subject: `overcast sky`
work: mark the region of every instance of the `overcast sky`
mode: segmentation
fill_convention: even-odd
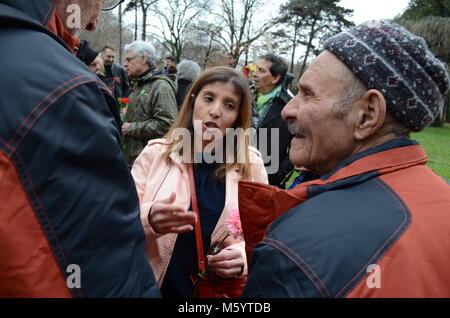
[[[338,5],[354,10],[353,17],[349,19],[358,24],[365,21],[377,19],[391,19],[404,12],[408,5],[409,0],[341,0]],[[262,17],[263,20],[276,17],[279,13],[280,5],[287,2],[287,0],[266,0],[266,9]]]
[[[345,0],[341,0],[339,4],[344,7],[354,10],[353,18],[351,20],[357,24],[368,20],[379,19],[392,19],[397,15],[404,12],[410,0]]]

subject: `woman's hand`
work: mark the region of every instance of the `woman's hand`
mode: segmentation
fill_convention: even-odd
[[[193,231],[196,220],[196,214],[191,212],[187,212],[184,208],[178,205],[174,204],[177,195],[173,192],[168,199],[155,202],[152,206],[149,213],[148,218],[149,223],[153,229],[157,234],[178,233],[178,234]]]
[[[245,261],[241,251],[231,246],[221,250],[217,255],[207,255],[208,269],[215,273],[219,276],[223,278],[236,278],[242,275],[244,269]]]

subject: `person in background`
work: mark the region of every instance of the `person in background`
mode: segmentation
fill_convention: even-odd
[[[132,171],[141,204],[141,217],[147,237],[148,256],[152,264],[157,281],[163,297],[176,298],[190,298],[193,294],[193,284],[190,277],[199,272],[196,237],[193,231],[195,222],[200,220],[201,233],[197,232],[202,238],[204,256],[211,253],[210,246],[216,246],[224,239],[226,231],[225,225],[231,211],[238,208],[237,187],[239,179],[267,183],[267,175],[259,152],[249,145],[249,139],[243,134],[238,135],[236,143],[217,147],[224,150],[218,160],[208,164],[202,157],[211,152],[212,146],[223,140],[228,128],[241,128],[245,130],[251,127],[251,96],[245,79],[235,70],[225,67],[214,67],[203,72],[192,85],[183,104],[178,119],[164,138],[150,141],[136,160],[133,166]],[[218,254],[206,256],[210,274],[226,280],[241,278],[247,271],[243,241],[230,236],[224,241]],[[192,190],[196,194],[200,216],[192,212],[193,208],[191,202]],[[188,131],[188,135],[179,140],[178,135],[180,130]],[[238,153],[245,154],[245,160],[239,159]],[[197,159],[200,153],[201,159],[192,164],[195,155]],[[189,183],[190,175],[195,181],[195,185]],[[200,142],[195,143],[193,138],[200,138]]]
[[[128,77],[134,80],[136,84],[132,92],[129,97],[129,102],[122,127],[122,132],[124,136],[124,146],[125,156],[131,170],[134,161],[147,144],[149,140],[160,138],[164,136],[174,122],[178,114],[176,102],[176,83],[164,75],[153,75],[151,71],[155,68],[155,64],[156,55],[154,47],[148,42],[140,41],[136,41],[125,46],[126,58],[125,66]]]
[[[178,108],[180,109],[186,95],[193,81],[197,78],[201,71],[200,66],[196,62],[188,60],[182,60],[177,67],[177,81],[178,87],[176,96],[177,104]]]
[[[121,98],[125,98],[129,96],[131,90],[129,81],[125,71],[124,67],[116,63],[115,64],[116,54],[116,50],[112,47],[106,44],[101,51],[101,56],[103,60],[104,64],[104,75],[103,80],[107,86],[111,89],[116,100],[120,97]]]
[[[284,83],[288,68],[286,62],[279,56],[272,54],[268,54],[260,58],[257,64],[257,68],[253,75],[256,92],[254,103],[256,106],[254,112],[256,118],[257,142],[258,148],[262,155],[273,159],[276,155],[278,159],[278,167],[274,167],[273,171],[269,174],[269,184],[279,187],[283,187],[282,183],[285,178],[293,168],[288,155],[289,146],[292,136],[288,130],[287,123],[282,120],[281,115],[282,108],[290,101],[291,97],[287,92],[286,87]],[[263,143],[260,137],[262,129],[267,129],[267,142]],[[272,144],[271,140],[275,129],[278,131],[279,136],[276,143]],[[266,167],[274,165],[274,162],[269,162],[265,160]],[[262,149],[265,143],[266,149]]]
[[[325,51],[314,60],[298,82],[299,93],[283,109],[282,115],[294,136],[290,151],[290,158],[296,167],[302,167],[320,176],[320,179],[304,183],[289,191],[276,190],[244,182],[240,186],[240,210],[244,233],[248,248],[260,241],[253,252],[250,276],[243,295],[247,297],[295,297],[316,297],[433,298],[450,297],[450,184],[426,166],[428,158],[423,148],[409,137],[411,132],[421,132],[441,113],[450,80],[445,65],[432,54],[423,38],[417,37],[399,25],[386,21],[369,21],[333,36],[324,43]],[[256,199],[266,197],[270,205]]]
[[[164,70],[163,74],[167,75],[172,74],[174,73],[173,67],[177,68],[177,61],[176,57],[172,56],[167,56],[165,61]],[[169,68],[171,68],[172,66],[172,73],[170,72]]]
[[[0,0],[0,44],[8,49],[0,50],[0,68],[5,76],[0,77],[0,97],[2,125],[0,125],[0,236],[0,297],[44,298],[85,297],[99,298],[112,297],[160,297],[151,267],[145,254],[145,236],[139,216],[139,201],[131,175],[122,152],[119,113],[114,99],[102,81],[96,76],[75,56],[81,41],[74,35],[85,29],[91,31],[96,30],[103,1],[45,0]],[[66,9],[75,2],[81,8],[80,26],[68,25],[70,12]],[[14,63],[14,61],[32,61],[32,63]]]
[[[77,52],[77,57],[85,63],[95,74],[100,75],[101,73],[102,66],[101,66],[103,62],[98,52],[89,47],[89,42],[85,40],[81,40],[81,42]]]

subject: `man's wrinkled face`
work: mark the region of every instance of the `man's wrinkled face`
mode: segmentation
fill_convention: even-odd
[[[354,153],[353,120],[355,113],[352,105],[346,116],[339,118],[333,110],[333,106],[341,97],[345,87],[344,78],[351,75],[350,71],[332,54],[325,50],[311,65],[301,78],[298,86],[299,92],[285,107],[282,112],[282,119],[287,121],[290,130],[294,137],[291,143],[290,160],[297,167],[303,167],[319,175],[324,175],[331,171],[342,161],[350,157]]]
[[[132,51],[127,51],[126,54],[124,66],[126,70],[126,75],[130,78],[136,78],[147,70],[149,69],[149,67],[147,63],[147,58],[145,57],[139,57],[141,58],[136,57]]]
[[[54,0],[54,4],[56,11],[61,18],[65,27],[66,31],[73,35],[77,35],[83,30],[93,31],[97,28],[101,9],[104,3],[104,0]]]
[[[106,48],[104,52],[102,52],[102,57],[106,66],[110,66],[114,63],[116,55],[116,52],[110,49]]]

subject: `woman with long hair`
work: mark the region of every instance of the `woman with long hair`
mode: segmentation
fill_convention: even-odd
[[[163,297],[187,298],[192,296],[194,288],[191,278],[203,268],[210,276],[228,281],[245,277],[247,270],[244,242],[238,238],[227,235],[226,223],[232,210],[238,209],[238,180],[246,180],[267,183],[267,176],[260,153],[250,145],[251,111],[251,96],[247,83],[241,74],[228,67],[214,67],[203,72],[192,85],[182,106],[178,118],[164,138],[150,141],[135,162],[132,171],[141,204],[141,218],[147,237],[147,253]]]

